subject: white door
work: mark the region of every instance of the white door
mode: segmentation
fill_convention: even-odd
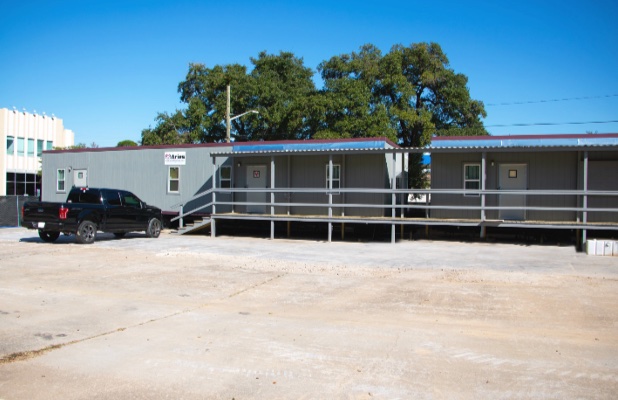
[[[527,164],[499,164],[499,190],[527,190]],[[525,220],[525,211],[523,208],[526,204],[526,195],[499,195],[499,203],[501,207],[518,207],[521,209],[500,210],[500,219],[507,220]]]
[[[265,165],[258,165],[254,166],[247,166],[247,188],[252,189],[265,189],[267,186],[267,169]],[[247,202],[262,203],[266,202],[266,192],[262,191],[257,192],[251,192],[247,193]],[[266,205],[247,205],[247,213],[264,213],[266,209]]]
[[[76,169],[72,172],[74,172],[73,183],[74,186],[79,187],[87,187],[88,185],[87,174],[87,170],[85,169]]]

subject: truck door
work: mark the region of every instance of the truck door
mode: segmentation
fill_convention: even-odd
[[[147,217],[145,217],[145,210],[142,209],[142,201],[130,192],[122,191],[120,193],[122,200],[124,214],[127,228],[134,230],[145,230],[148,222],[143,220]]]
[[[110,190],[105,190],[104,195],[107,202],[107,209],[106,214],[107,218],[106,229],[109,230],[121,230],[125,224],[124,217],[124,212],[120,195],[118,191]]]

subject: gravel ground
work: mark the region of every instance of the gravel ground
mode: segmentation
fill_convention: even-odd
[[[42,243],[34,231],[0,228],[0,399],[347,399],[616,398],[618,383],[618,258],[586,256],[570,247],[435,241],[408,241],[396,243],[340,243],[199,236],[181,237],[164,232],[158,240],[135,233],[120,241],[102,233],[94,245],[78,245],[68,236],[53,244]]]

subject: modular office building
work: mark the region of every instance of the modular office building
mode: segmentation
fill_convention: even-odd
[[[69,186],[106,186],[131,190],[147,202],[162,208],[171,220],[182,221],[197,214],[206,215],[214,236],[216,221],[225,219],[270,221],[273,238],[275,221],[328,223],[329,241],[334,224],[358,223],[390,225],[392,241],[396,236],[395,226],[414,225],[476,226],[484,237],[487,227],[525,227],[582,230],[584,242],[586,231],[592,229],[617,230],[618,224],[618,134],[597,134],[593,135],[569,135],[435,138],[427,148],[401,148],[385,139],[318,140],[97,149],[45,152],[43,158],[44,200],[62,201]],[[408,155],[431,153],[431,186],[427,188],[407,188]],[[423,203],[405,201],[423,196],[427,201]],[[424,213],[409,213],[418,208]]]
[[[277,207],[276,211],[295,214],[321,215],[328,213],[324,206],[329,179],[335,189],[342,186],[371,189],[388,187],[393,176],[404,182],[403,173],[405,167],[402,154],[397,156],[399,163],[392,165],[381,150],[398,147],[385,139],[356,139],[352,140],[330,140],[255,142],[169,146],[128,147],[62,150],[43,153],[43,179],[46,183],[42,196],[43,201],[64,201],[71,186],[112,187],[132,191],[144,201],[161,208],[166,216],[174,216],[185,213],[207,215],[212,214],[213,187],[220,189],[216,195],[217,213],[260,214],[266,211],[272,188],[304,188],[301,193],[277,193],[274,200],[284,202],[295,201],[295,206]],[[336,203],[379,204],[379,208],[336,209],[338,215],[383,216],[384,194],[363,192],[354,194],[337,193],[330,197]],[[363,150],[374,150],[374,154],[353,154]],[[270,162],[276,153],[277,163]],[[214,154],[231,154],[224,157]],[[337,153],[332,159],[332,151]]]

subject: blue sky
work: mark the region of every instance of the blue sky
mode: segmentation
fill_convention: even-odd
[[[202,1],[116,0],[34,1],[0,0],[0,107],[55,115],[64,120],[65,127],[74,131],[78,143],[112,146],[125,139],[140,141],[142,129],[154,125],[157,112],[171,112],[182,107],[176,85],[184,79],[190,62],[204,63],[208,67],[233,63],[250,65],[250,58],[264,50],[272,54],[290,50],[315,71],[319,63],[335,55],[356,51],[365,43],[376,44],[385,54],[394,45],[433,41],[441,45],[455,71],[467,75],[472,97],[485,103],[488,115],[484,122],[491,134],[618,132],[618,123],[514,126],[518,124],[618,121],[618,2],[597,0],[579,1],[360,1]]]

